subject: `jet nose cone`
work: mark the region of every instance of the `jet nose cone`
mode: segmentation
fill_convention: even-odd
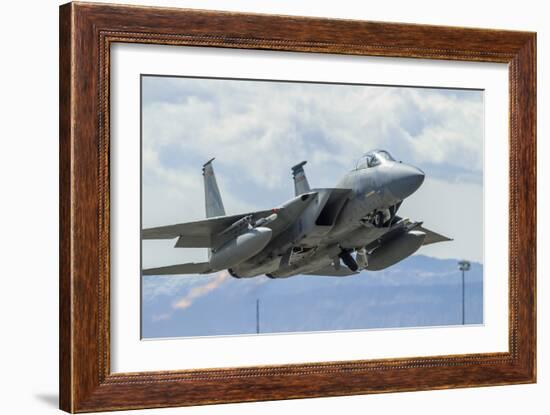
[[[389,190],[395,198],[402,200],[414,193],[423,183],[425,175],[423,171],[415,167],[404,164],[396,164],[392,170],[391,178],[389,186]]]

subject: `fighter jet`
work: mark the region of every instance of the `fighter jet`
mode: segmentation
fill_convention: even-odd
[[[285,278],[301,274],[340,277],[358,274],[363,270],[374,271],[385,269],[415,253],[421,246],[446,241],[451,239],[423,227],[422,223],[398,216],[397,212],[402,203],[422,185],[425,175],[420,169],[396,160],[385,150],[373,150],[363,155],[352,170],[346,174],[334,188],[311,189],[304,170],[306,160],[292,167],[295,197],[279,206],[272,209],[227,216],[224,207],[214,172],[212,159],[203,165],[206,219],[198,221],[146,229],[142,229],[142,239],[176,239],[175,248],[208,248],[208,262],[189,263],[142,270],[144,275],[205,274],[226,270],[235,278],[247,278],[262,275],[272,278]]]

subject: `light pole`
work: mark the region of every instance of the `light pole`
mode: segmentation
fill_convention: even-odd
[[[458,262],[460,272],[461,270],[462,272],[462,325],[465,325],[465,271],[466,271],[470,270],[471,264],[468,260],[462,260]]]
[[[256,301],[256,333],[259,334],[260,332],[260,301],[258,298]]]

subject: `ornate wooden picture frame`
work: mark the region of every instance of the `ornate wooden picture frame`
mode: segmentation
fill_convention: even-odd
[[[329,396],[526,383],[536,381],[536,34],[524,32],[281,16],[98,4],[70,3],[60,7],[60,408],[69,412],[83,412]],[[266,50],[505,63],[509,65],[509,166],[509,352],[393,359],[292,364],[272,366],[134,373],[111,373],[110,366],[110,178],[109,173],[110,127],[110,46],[116,43],[130,43]]]

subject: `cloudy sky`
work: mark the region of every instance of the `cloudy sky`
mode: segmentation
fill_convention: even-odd
[[[423,248],[420,253],[441,258],[465,258],[483,263],[483,91],[420,88],[187,78],[144,76],[142,80],[143,166],[143,228],[204,219],[204,202],[201,169],[203,163],[216,156],[214,166],[227,213],[234,214],[277,206],[293,196],[290,166],[307,159],[306,171],[311,187],[331,187],[353,166],[360,155],[373,148],[385,148],[397,159],[420,167],[426,174],[424,185],[401,206],[400,214],[423,222],[429,228],[451,237],[455,241]],[[144,244],[143,257],[144,268],[205,259],[205,249],[192,250],[172,249],[173,241],[149,241]]]
[[[451,237],[454,241],[421,248],[417,254],[440,259],[449,259],[445,273],[436,270],[437,261],[423,261],[422,273],[438,275],[447,282],[457,282],[456,259],[465,258],[483,264],[483,91],[422,88],[142,76],[142,220],[144,228],[204,219],[205,213],[201,169],[204,162],[215,156],[214,167],[227,215],[275,207],[294,196],[290,167],[307,159],[306,172],[311,187],[333,187],[363,153],[376,148],[386,149],[397,159],[421,168],[427,174],[423,186],[403,203],[399,215],[423,222],[425,227]],[[282,298],[280,281],[259,277],[245,283],[222,272],[211,276],[146,277],[143,281],[142,335],[148,337],[230,333],[241,334],[242,319],[249,319],[258,292]],[[384,318],[396,300],[387,298],[388,304],[372,309],[350,309],[353,280],[328,280],[324,277],[302,277],[323,279],[306,284],[310,287],[329,283],[329,296],[321,301],[321,292],[316,298],[317,303],[300,313],[311,325],[290,318],[279,325],[291,331],[306,327],[331,329],[342,325],[328,317],[351,313],[354,317],[350,327],[367,327],[368,319]],[[394,307],[395,317],[385,323],[369,323],[375,326],[409,326],[437,320],[438,316],[456,314],[451,301],[434,308],[430,301],[444,297],[439,289],[428,295],[423,291],[400,291],[393,288],[391,292],[406,299],[406,304],[424,304],[424,317],[404,323],[411,312],[405,307]],[[144,268],[207,260],[206,249],[175,249],[173,241],[143,241],[142,258]],[[246,314],[226,315],[227,321],[219,320],[220,313],[205,313],[221,300],[230,296],[236,304],[246,303]],[[284,285],[289,295],[305,282],[295,276]],[[395,287],[395,281],[386,281],[386,273],[368,273],[367,277]],[[365,290],[357,303],[387,300],[363,297],[371,291]],[[185,332],[184,327],[196,327],[188,321],[200,322],[196,332]],[[406,289],[411,276],[404,275],[402,290]],[[234,299],[236,292],[246,297]],[[301,296],[295,303],[303,305]]]

